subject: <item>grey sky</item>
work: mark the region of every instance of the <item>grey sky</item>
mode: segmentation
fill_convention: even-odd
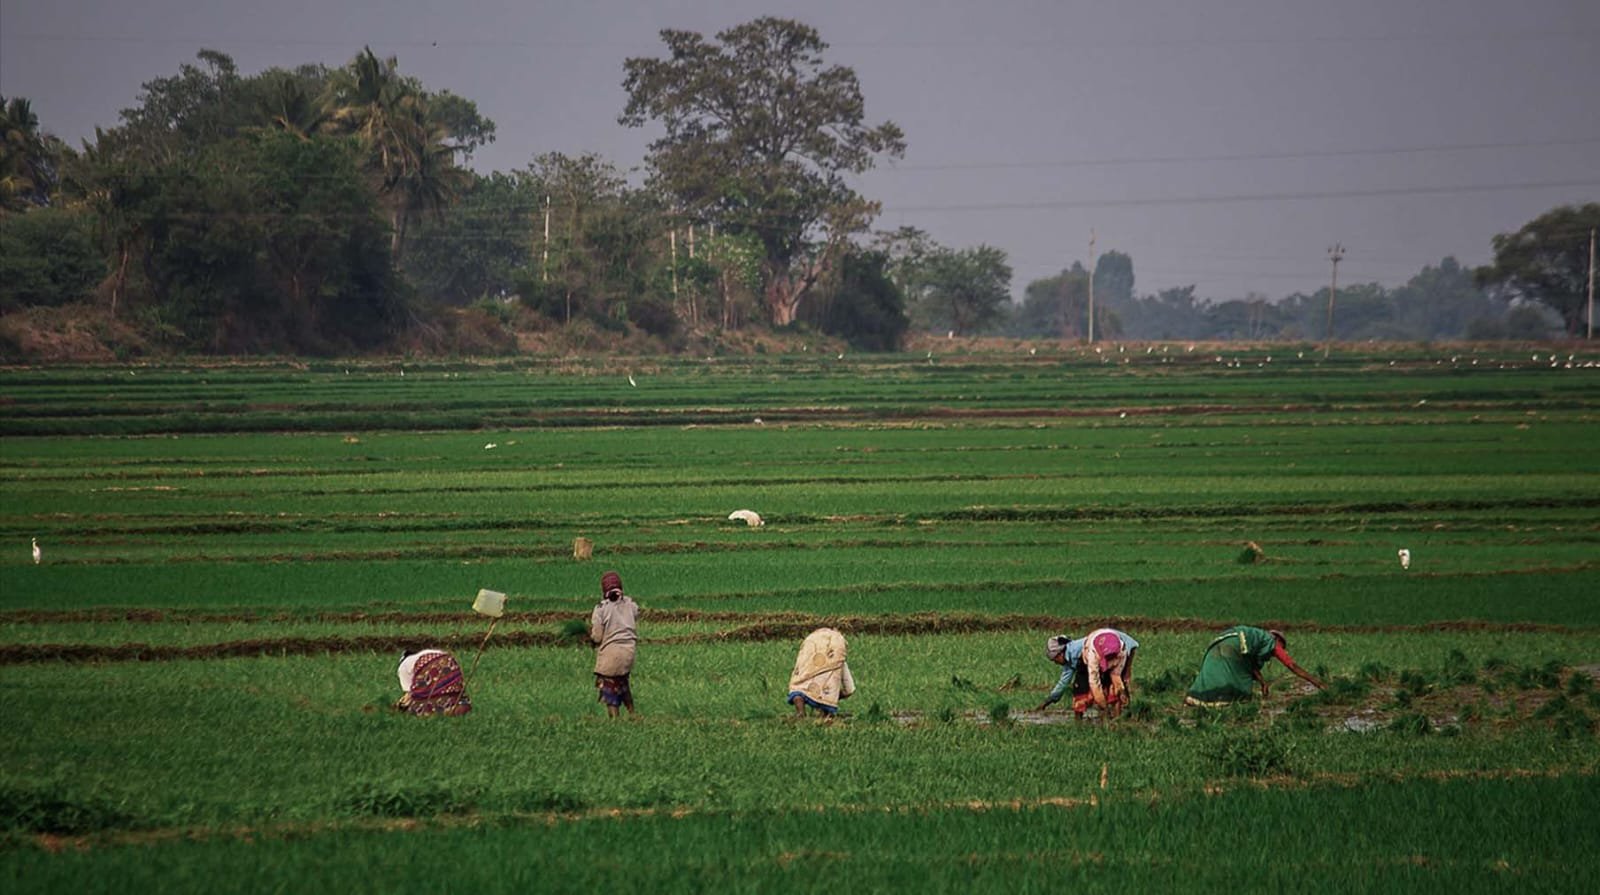
[[[861,79],[869,122],[893,120],[906,131],[908,155],[863,177],[860,190],[885,204],[878,227],[917,226],[956,249],[987,243],[1009,253],[1016,289],[1086,258],[1091,227],[1099,250],[1131,254],[1140,293],[1193,282],[1203,298],[1315,291],[1328,280],[1327,246],[1347,246],[1339,280],[1397,285],[1448,254],[1474,265],[1490,259],[1490,239],[1557,205],[1600,200],[1600,3],[1593,0],[1121,0],[877,0],[792,2],[597,0],[559,3],[516,0],[0,0],[0,94],[30,98],[45,129],[76,145],[136,101],[141,82],[173,74],[203,46],[231,54],[245,73],[309,62],[343,65],[366,44],[424,82],[471,98],[498,126],[498,140],[474,158],[479,170],[519,168],[542,151],[596,152],[623,168],[639,166],[652,131],[621,128],[623,59],[661,53],[660,28],[714,32],[771,13],[816,26],[834,62],[852,67]]]

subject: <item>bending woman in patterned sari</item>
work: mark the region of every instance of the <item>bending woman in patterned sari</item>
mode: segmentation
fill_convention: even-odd
[[[1185,698],[1187,704],[1199,706],[1216,707],[1251,699],[1252,683],[1259,684],[1262,698],[1268,698],[1269,688],[1261,673],[1263,665],[1275,658],[1294,674],[1321,689],[1325,686],[1320,680],[1300,667],[1287,652],[1285,636],[1279,631],[1239,625],[1225,631],[1211,642],[1206,651],[1200,669]]]
[[[854,694],[856,684],[846,662],[847,644],[843,635],[833,628],[823,627],[813,631],[803,642],[792,671],[786,700],[794,707],[797,716],[804,716],[809,708],[830,719],[837,713],[839,701]]]
[[[398,667],[398,677],[403,694],[394,705],[396,709],[417,716],[443,715],[450,716],[464,715],[471,711],[471,702],[465,690],[465,681],[461,667],[451,653],[436,649],[406,651]]]

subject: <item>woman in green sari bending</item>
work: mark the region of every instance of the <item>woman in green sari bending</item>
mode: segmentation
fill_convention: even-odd
[[[1267,699],[1269,688],[1261,673],[1262,667],[1274,657],[1293,673],[1320,689],[1325,686],[1322,682],[1299,666],[1287,652],[1285,636],[1279,631],[1240,625],[1229,629],[1214,639],[1207,648],[1200,670],[1188,691],[1185,702],[1191,705],[1214,707],[1250,699],[1252,695],[1252,682],[1260,685],[1262,699]]]

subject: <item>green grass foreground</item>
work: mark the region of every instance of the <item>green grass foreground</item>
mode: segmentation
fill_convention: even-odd
[[[358,892],[403,892],[421,879],[448,880],[451,890],[495,892],[581,892],[620,886],[658,892],[882,891],[886,890],[1050,892],[1068,883],[1078,891],[1117,892],[1138,888],[1234,891],[1588,892],[1600,847],[1593,816],[1600,782],[1587,778],[1379,782],[1360,787],[1260,788],[1244,784],[1216,793],[1157,798],[1139,793],[1106,792],[1069,804],[860,810],[662,814],[469,823],[443,821],[383,829],[267,830],[218,835],[180,844],[149,842],[54,854],[33,850],[0,854],[0,869],[11,890],[98,892],[153,891],[255,892],[305,889]]]
[[[9,891],[496,891],[1086,890],[1321,891],[1588,891],[1600,856],[1600,462],[1600,371],[1524,349],[1424,347],[1321,360],[1282,346],[1219,354],[1175,345],[953,357],[661,359],[620,371],[597,361],[0,370],[0,677],[8,737],[0,774],[0,883]],[[1045,635],[1116,623],[1141,640],[1134,709],[1109,725],[1034,711],[1059,671],[1040,655]],[[1216,713],[1184,707],[1182,696],[1212,633],[1238,621],[1283,625],[1297,660],[1332,684],[1319,695],[1273,665],[1271,699]],[[593,697],[589,652],[566,633],[590,609],[602,570],[615,567],[643,608],[635,722],[606,723]],[[508,593],[508,610],[470,683],[476,710],[461,719],[413,719],[388,712],[402,644],[445,644],[470,663],[486,627],[467,607],[483,586]],[[845,630],[860,691],[834,725],[793,721],[782,696],[800,637],[822,622]],[[762,513],[759,529],[727,521],[739,507]],[[571,558],[577,537],[593,541],[593,561]]]

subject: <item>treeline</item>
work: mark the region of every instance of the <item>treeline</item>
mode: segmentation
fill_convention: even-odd
[[[868,123],[854,72],[824,62],[825,42],[801,22],[765,17],[715,35],[663,30],[664,56],[625,59],[623,127],[657,126],[665,134],[649,147],[642,184],[596,154],[544,153],[516,171],[479,174],[469,167],[474,152],[495,139],[495,127],[469,99],[428,87],[366,48],[341,68],[312,65],[242,75],[226,54],[205,50],[175,75],[146,82],[136,104],[77,150],[48,135],[25,98],[0,99],[0,309],[6,320],[99,321],[105,340],[152,351],[326,354],[397,351],[495,353],[516,350],[519,333],[556,331],[576,345],[605,349],[626,340],[668,352],[710,334],[744,328],[813,329],[867,350],[896,349],[912,329],[1075,339],[1088,336],[1090,274],[1081,263],[1026,286],[1023,302],[1011,301],[1012,272],[1004,251],[990,246],[950,249],[914,229],[874,232],[879,205],[847,184],[882,158],[903,155],[905,139],[893,122]],[[1496,265],[1470,272],[1448,257],[1396,290],[1360,283],[1337,292],[1333,331],[1338,339],[1535,337],[1582,327],[1580,238],[1600,217],[1600,204],[1555,210],[1496,242]],[[1110,251],[1094,263],[1095,335],[1125,338],[1257,339],[1322,337],[1328,293],[1207,302],[1190,287],[1137,296],[1131,257]],[[0,323],[0,355],[27,355],[13,328]]]
[[[1448,256],[1437,265],[1426,266],[1402,286],[1390,289],[1375,283],[1340,284],[1332,294],[1332,338],[1341,341],[1395,341],[1545,339],[1562,332],[1562,320],[1552,308],[1532,301],[1509,302],[1481,284],[1479,275]],[[1330,287],[1273,300],[1257,293],[1230,300],[1202,300],[1192,285],[1136,296],[1131,258],[1115,251],[1100,256],[1094,278],[1095,330],[1098,336],[1136,340],[1268,341],[1325,339],[1329,332]],[[1059,275],[1029,283],[1023,304],[1005,325],[1008,334],[1025,337],[1060,336],[1071,338],[1087,336],[1089,275],[1080,262]]]

